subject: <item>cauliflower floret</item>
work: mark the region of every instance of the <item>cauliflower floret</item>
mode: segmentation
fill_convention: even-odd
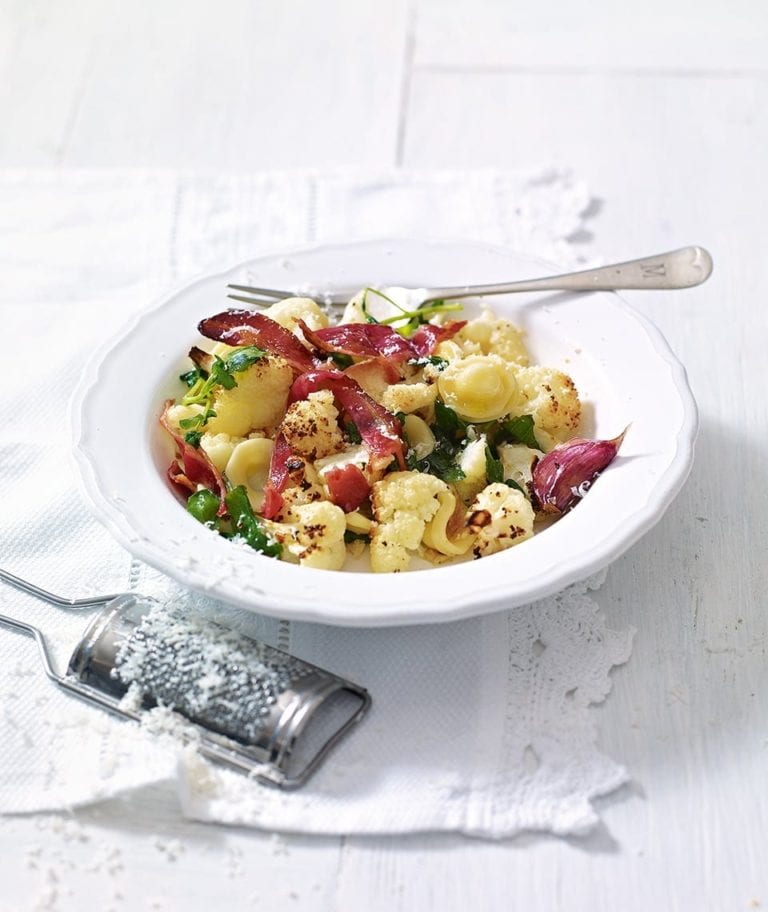
[[[446,361],[451,362],[460,360],[464,357],[465,353],[461,345],[454,338],[440,342],[434,350],[432,354]]]
[[[308,399],[295,402],[288,409],[282,422],[281,429],[293,451],[312,460],[330,455],[343,449],[344,445],[343,437],[338,425],[339,414],[334,404],[334,396],[328,389],[310,393]]]
[[[517,372],[518,390],[521,395],[514,414],[532,414],[536,428],[551,436],[557,442],[562,442],[572,436],[578,430],[581,418],[581,405],[578,393],[572,379],[561,371],[546,367],[535,366],[522,368]],[[536,439],[545,447],[546,437],[542,435]]]
[[[166,418],[169,424],[180,430],[180,421],[187,420],[202,415],[204,411],[204,407],[200,404],[188,405],[177,404],[169,407],[166,413]]]
[[[469,529],[477,535],[473,549],[476,558],[487,556],[510,547],[532,536],[533,532],[534,512],[532,506],[521,492],[502,483],[493,483],[484,488],[478,495],[471,505],[467,522]]]
[[[424,409],[432,409],[437,396],[437,385],[422,382],[404,383],[389,386],[382,395],[382,404],[391,412],[402,412],[408,414]]]
[[[522,334],[509,320],[496,318],[492,311],[485,309],[480,317],[469,322],[459,332],[456,337],[465,354],[496,354],[508,361],[521,366],[528,366],[529,357],[522,339]]]
[[[293,511],[296,521],[296,542],[288,546],[289,550],[298,557],[299,565],[318,569],[340,570],[345,562],[347,552],[344,539],[346,528],[345,514],[341,508],[325,500],[294,507]]]
[[[439,494],[450,490],[447,484],[434,476],[413,471],[391,473],[372,487],[372,502],[376,524],[372,532],[370,549],[371,565],[374,572],[394,572],[408,569],[411,557],[410,553],[419,547],[427,524],[434,516],[440,507]]]
[[[282,494],[283,503],[278,515],[279,519],[284,522],[296,522],[298,515],[295,510],[301,506],[325,500],[325,494],[321,479],[313,466],[303,458],[294,454],[288,460],[289,479],[286,487]]]
[[[286,329],[297,334],[303,340],[303,335],[297,325],[299,320],[303,320],[311,330],[316,330],[327,327],[329,323],[328,316],[313,299],[304,297],[285,298],[272,305],[262,313],[278,323]]]
[[[236,386],[231,389],[218,388],[213,401],[213,409],[217,414],[207,422],[206,430],[212,434],[224,433],[234,437],[244,437],[254,429],[270,428],[278,424],[286,408],[289,390],[293,380],[293,372],[290,366],[284,359],[268,354],[244,370],[235,374]]]

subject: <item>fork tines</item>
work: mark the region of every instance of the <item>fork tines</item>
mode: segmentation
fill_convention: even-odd
[[[275,303],[276,299],[272,298],[265,298],[249,297],[238,295],[228,294],[227,297],[232,300],[258,306],[268,306]]]
[[[283,290],[263,288],[233,284],[229,284],[227,287],[236,291],[248,292],[251,295],[279,300],[295,296],[295,292],[292,292]]]

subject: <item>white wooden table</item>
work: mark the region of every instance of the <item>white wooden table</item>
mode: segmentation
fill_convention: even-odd
[[[599,714],[604,750],[629,767],[635,783],[602,803],[604,825],[589,838],[568,840],[531,836],[500,845],[443,836],[396,839],[316,839],[275,836],[184,822],[166,791],[157,788],[64,816],[0,819],[0,910],[245,909],[387,912],[391,910],[739,910],[768,906],[768,621],[764,593],[768,587],[766,351],[768,290],[768,7],[763,0],[649,0],[631,7],[608,0],[562,0],[545,5],[463,0],[280,2],[169,0],[128,4],[113,0],[0,0],[0,167],[147,167],[245,169],[305,166],[522,167],[549,162],[574,168],[599,197],[584,251],[615,259],[700,242],[714,253],[717,273],[700,291],[631,297],[658,323],[687,367],[703,414],[697,462],[686,490],[654,532],[616,564],[599,598],[615,625],[638,627],[633,659],[615,674],[614,692]]]

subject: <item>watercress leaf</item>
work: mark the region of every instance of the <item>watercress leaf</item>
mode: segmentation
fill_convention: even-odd
[[[218,510],[220,506],[220,500],[213,492],[207,489],[202,489],[190,495],[187,501],[187,509],[190,514],[201,523],[206,524],[215,522]]]
[[[488,483],[499,483],[504,481],[502,464],[500,460],[494,457],[490,447],[486,444],[485,451],[486,475]]]
[[[244,486],[240,485],[230,490],[225,499],[230,516],[234,533],[242,538],[255,550],[272,557],[279,557],[282,551],[282,546],[267,531],[260,520],[253,512]]]
[[[454,410],[447,406],[439,399],[435,401],[435,422],[438,429],[444,434],[454,437],[460,432],[463,434],[467,426],[466,422],[462,421]]]
[[[452,465],[445,470],[441,477],[447,483],[457,482],[463,480],[466,476],[466,474],[460,466],[456,465]]]
[[[524,496],[529,497],[529,493],[524,490],[517,482],[511,479],[505,479],[504,482],[508,487],[515,489],[521,492]]]
[[[507,419],[499,424],[499,430],[497,438],[497,442],[508,442],[521,443],[535,449],[541,449],[535,437],[534,430],[534,418],[528,414],[516,417]]]
[[[407,364],[417,367],[423,367],[430,364],[436,367],[439,372],[441,372],[448,366],[449,362],[446,359],[433,355],[408,359]]]
[[[345,543],[350,543],[357,541],[369,542],[370,538],[368,534],[356,532],[351,530],[346,530],[344,533],[344,539]]]
[[[350,420],[344,421],[344,430],[349,441],[353,444],[360,444],[362,441],[362,437],[356,424]]]
[[[332,352],[330,356],[335,365],[342,370],[346,369],[354,364],[354,360],[350,355],[340,352]]]
[[[199,448],[201,442],[202,432],[198,431],[188,431],[184,436],[184,440],[189,444],[195,448]]]
[[[225,389],[233,389],[237,384],[233,375],[229,372],[225,363],[221,358],[216,357],[211,369],[211,378],[214,384],[218,384]]]
[[[179,379],[186,384],[188,388],[192,388],[198,380],[203,379],[203,374],[197,367],[179,375]]]
[[[196,414],[196,415],[180,420],[179,423],[180,428],[185,430],[199,427],[205,419],[203,414]]]
[[[247,346],[236,351],[229,355],[225,362],[225,368],[228,373],[238,372],[242,372],[265,356],[266,352],[256,346]]]

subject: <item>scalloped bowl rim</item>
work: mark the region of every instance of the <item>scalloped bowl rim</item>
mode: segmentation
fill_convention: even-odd
[[[613,291],[594,294],[609,295],[617,306],[630,315],[645,333],[656,355],[670,368],[670,376],[683,413],[675,439],[675,452],[663,475],[657,478],[643,507],[634,511],[620,526],[614,538],[606,536],[590,544],[589,550],[575,553],[542,581],[519,587],[497,578],[493,586],[465,592],[448,603],[442,598],[423,598],[418,605],[377,604],[373,610],[349,599],[328,607],[338,595],[337,583],[371,579],[371,574],[349,574],[290,567],[297,574],[311,574],[328,595],[320,601],[313,585],[310,596],[301,593],[301,577],[296,576],[297,589],[286,596],[255,586],[239,593],[201,568],[186,565],[170,550],[168,540],[159,542],[138,533],[121,506],[105,491],[95,459],[86,442],[92,401],[109,355],[127,344],[139,327],[180,296],[212,281],[228,278],[233,272],[274,260],[316,254],[332,255],[368,246],[390,248],[402,245],[426,248],[455,246],[521,261],[548,272],[558,267],[541,259],[493,245],[466,240],[398,237],[355,241],[322,242],[264,254],[236,264],[222,272],[204,274],[183,283],[131,317],[124,327],[94,353],[78,381],[71,402],[72,453],[80,488],[93,514],[119,543],[138,558],[193,589],[256,612],[298,620],[342,625],[371,627],[457,620],[516,606],[550,596],[600,570],[618,558],[657,523],[683,485],[690,471],[698,425],[698,411],[685,371],[659,329],[647,317]],[[440,575],[456,567],[450,565],[422,572],[382,576],[397,576],[403,597],[408,597],[408,587],[414,579],[429,576],[440,590]],[[500,556],[455,566],[475,569]],[[327,586],[316,579],[319,573],[328,580]]]

